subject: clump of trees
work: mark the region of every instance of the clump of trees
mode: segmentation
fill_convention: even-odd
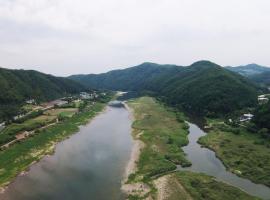
[[[255,111],[255,115],[252,121],[256,126],[259,131],[258,132],[260,135],[266,138],[270,138],[270,102],[269,102],[266,104],[260,105]]]

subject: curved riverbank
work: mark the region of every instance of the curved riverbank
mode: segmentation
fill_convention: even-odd
[[[12,146],[5,150],[0,152],[0,159],[1,179],[0,177],[1,192],[3,193],[8,187],[11,184],[19,177],[23,175],[27,174],[32,165],[38,162],[47,155],[52,155],[54,152],[56,144],[68,138],[75,133],[79,131],[79,127],[88,123],[105,108],[105,104],[99,103],[95,103],[80,113],[77,114],[68,119],[65,120],[45,129],[29,138],[28,138],[21,142]]]
[[[233,173],[226,170],[226,168],[222,162],[216,155],[215,152],[207,148],[200,146],[197,142],[199,138],[207,134],[195,124],[189,123],[189,132],[190,132],[188,136],[189,140],[189,144],[185,147],[183,149],[187,155],[187,158],[192,162],[192,166],[188,168],[184,168],[184,169],[180,167],[179,170],[188,170],[194,172],[200,172],[216,177],[217,180],[222,181],[238,188],[242,190],[251,195],[259,197],[263,199],[269,199],[270,195],[270,189],[266,186],[259,184],[254,183],[247,179],[242,178]]]
[[[123,108],[107,107],[105,111],[94,118],[89,124],[81,127],[79,132],[73,135],[68,139],[57,144],[55,152],[52,156],[46,157],[36,164],[31,166],[29,173],[24,176],[18,177],[10,186],[4,194],[0,198],[6,200],[13,199],[17,200],[46,199],[87,199],[91,196],[91,199],[125,199],[120,189],[122,177],[124,173],[126,164],[129,158],[132,142],[130,133],[131,129],[131,122],[128,111]]]

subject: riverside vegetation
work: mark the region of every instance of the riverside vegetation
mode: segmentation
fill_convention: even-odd
[[[137,162],[137,170],[130,174],[126,184],[132,185],[140,184],[144,186],[132,190],[129,194],[129,199],[178,199],[179,195],[185,199],[233,199],[237,196],[237,199],[256,199],[236,188],[217,181],[213,178],[207,175],[190,172],[175,172],[176,165],[189,166],[191,163],[187,160],[181,147],[188,144],[188,127],[184,120],[185,118],[183,114],[167,107],[154,99],[149,97],[143,97],[129,101],[128,105],[133,109],[135,120],[133,124],[133,130],[134,138],[137,138],[145,144],[141,151],[140,156]],[[160,198],[163,193],[166,197]]]
[[[40,130],[35,131],[35,134],[31,135],[31,136],[12,145],[8,148],[0,152],[0,186],[3,187],[9,184],[12,179],[20,173],[28,169],[31,164],[41,159],[44,155],[53,153],[54,147],[56,143],[61,141],[79,130],[79,126],[86,124],[89,120],[95,116],[104,108],[106,104],[111,98],[111,96],[107,96],[107,97],[101,100],[94,103],[86,102],[83,103],[83,106],[80,106],[80,112],[76,113],[71,116],[69,112],[61,112],[63,115],[61,121],[47,128]]]
[[[208,124],[211,128],[207,135],[199,139],[199,143],[215,151],[217,156],[221,159],[226,167],[231,171],[242,177],[248,178],[254,182],[264,184],[270,187],[270,141],[258,134],[249,132],[245,127],[232,127],[221,120],[215,119],[208,119]]]

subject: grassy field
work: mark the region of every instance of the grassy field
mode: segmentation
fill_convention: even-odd
[[[14,123],[10,125],[8,125],[5,129],[0,132],[0,145],[4,145],[6,143],[11,141],[15,139],[15,136],[21,132],[26,131],[30,131],[41,127],[53,122],[56,118],[55,116],[49,116],[43,115],[32,119],[26,120],[25,122],[21,123]]]
[[[0,152],[0,186],[3,186],[7,184],[16,176],[20,173],[28,168],[34,161],[38,161],[45,155],[53,152],[54,144],[62,140],[79,130],[78,126],[85,124],[99,112],[104,108],[105,104],[101,103],[97,103],[91,106],[86,107],[84,111],[76,114],[66,120],[62,121],[55,125],[43,130],[29,138],[18,143],[5,150]]]
[[[52,109],[45,112],[44,114],[48,115],[49,116],[57,116],[61,115],[67,117],[72,117],[77,111],[78,113],[78,108],[55,108],[57,109]]]
[[[127,104],[134,110],[135,119],[137,120],[133,123],[134,132],[135,136],[141,135],[139,137],[146,145],[142,152],[139,160],[137,164],[138,168],[137,177],[148,178],[161,173],[173,170],[176,168],[176,164],[180,164],[184,166],[191,165],[186,159],[181,147],[188,144],[187,133],[188,135],[187,126],[184,122],[181,123],[177,121],[175,113],[169,110],[161,104],[157,102],[152,98],[146,97],[137,99],[136,101],[131,101]],[[135,178],[134,174],[132,177]]]
[[[127,183],[130,185],[143,184],[129,194],[129,199],[133,200],[140,199],[166,199],[170,200],[187,199],[202,199],[209,200],[213,199],[228,200],[237,199],[242,200],[257,199],[250,196],[238,189],[221,182],[218,182],[211,177],[203,174],[188,172],[174,172],[177,163],[186,166],[191,164],[186,159],[181,147],[188,144],[188,127],[184,122],[184,114],[178,113],[149,97],[143,97],[131,101],[127,104],[133,109],[135,120],[133,124],[133,133],[135,138],[139,138],[145,144],[141,152],[137,165],[137,171],[129,176]],[[161,188],[155,184],[161,181]],[[163,196],[165,192],[165,197],[160,198],[159,195]],[[150,188],[145,190],[141,188]]]
[[[205,137],[200,138],[199,142],[203,145],[214,150],[218,156],[229,170],[241,176],[249,179],[257,183],[261,183],[270,186],[270,145],[262,138],[257,134],[248,133],[244,128],[233,128],[223,123],[218,120],[210,120],[210,122],[212,129]]]
[[[169,197],[166,199],[173,200],[179,200],[180,195],[183,199],[210,200],[254,200],[259,198],[252,197],[238,189],[234,187],[221,182],[217,182],[214,178],[201,173],[196,173],[185,171],[186,172],[181,171],[173,174],[169,177],[168,183]]]

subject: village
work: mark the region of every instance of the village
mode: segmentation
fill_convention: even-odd
[[[24,112],[18,115],[13,117],[11,120],[0,123],[0,151],[5,149],[10,147],[9,146],[40,132],[42,130],[54,125],[67,118],[71,117],[82,110],[85,106],[90,105],[94,105],[96,101],[103,97],[107,97],[105,92],[100,92],[94,91],[92,92],[82,92],[76,95],[64,97],[62,98],[47,102],[39,103],[34,99],[30,99],[25,101],[23,108]]]

